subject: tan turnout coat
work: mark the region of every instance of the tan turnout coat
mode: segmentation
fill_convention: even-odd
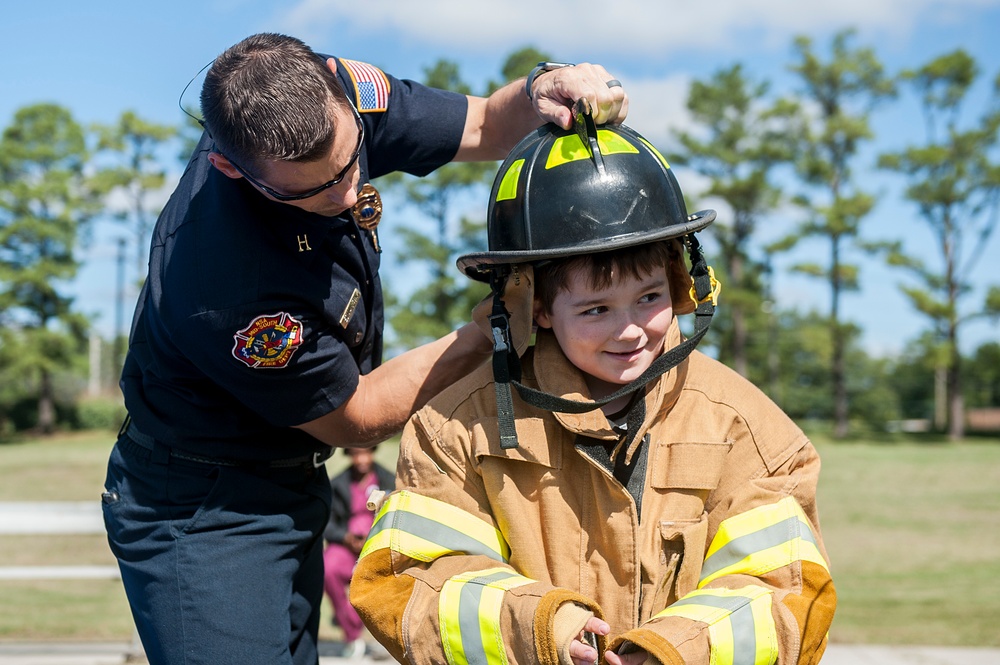
[[[612,633],[597,646],[617,650],[645,649],[663,664],[816,663],[821,657],[836,603],[815,503],[820,457],[800,429],[756,387],[718,362],[696,351],[686,361],[647,387],[645,421],[627,456],[644,440],[648,450],[640,513],[626,488],[576,444],[600,439],[612,450],[620,440],[599,410],[579,415],[554,414],[531,407],[513,396],[519,447],[500,449],[491,366],[487,364],[443,393],[411,418],[402,439],[395,492],[384,502],[352,582],[351,597],[371,631],[399,661],[415,663],[559,663],[553,618],[560,604],[574,600],[610,623]],[[524,384],[572,399],[589,399],[581,373],[569,363],[550,334],[544,331],[524,358]],[[668,348],[681,340],[675,320],[668,337]]]

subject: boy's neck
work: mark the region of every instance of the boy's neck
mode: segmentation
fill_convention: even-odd
[[[586,375],[585,380],[593,400],[599,400],[611,394],[622,387],[616,384],[612,384],[595,378],[590,375]],[[635,393],[631,393],[623,396],[601,407],[601,411],[611,420],[620,413],[624,416],[627,412]]]

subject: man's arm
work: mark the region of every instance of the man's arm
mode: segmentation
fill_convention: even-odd
[[[622,122],[627,114],[628,98],[621,86],[610,87],[606,84],[614,79],[602,66],[585,63],[541,73],[532,81],[532,96],[530,100],[525,93],[525,79],[521,78],[499,89],[488,98],[470,96],[468,112],[462,142],[454,161],[477,161],[503,159],[512,147],[530,131],[546,122],[552,122],[566,129],[572,125],[572,105],[578,99],[586,97],[590,102],[596,123]]]
[[[400,432],[410,416],[434,396],[458,378],[467,374],[490,357],[492,345],[475,324],[471,323],[442,338],[411,350],[386,362],[368,374],[360,376],[357,389],[343,405],[327,414],[297,427],[328,445],[342,447],[370,447]]]

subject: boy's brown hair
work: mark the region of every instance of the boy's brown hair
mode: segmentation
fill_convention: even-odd
[[[661,268],[666,268],[673,309],[675,314],[685,314],[694,311],[694,304],[690,296],[691,278],[685,265],[680,241],[676,238],[628,247],[616,250],[571,256],[566,258],[540,262],[534,266],[534,295],[544,311],[549,312],[558,293],[567,288],[570,272],[582,268],[589,276],[590,286],[595,289],[608,288],[616,275],[636,279],[640,279]]]

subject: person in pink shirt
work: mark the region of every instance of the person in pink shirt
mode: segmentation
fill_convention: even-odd
[[[374,514],[367,507],[368,497],[376,490],[392,490],[394,486],[394,473],[375,462],[373,449],[349,448],[344,450],[351,460],[351,466],[331,479],[332,496],[330,518],[323,537],[328,543],[324,553],[324,588],[333,608],[335,625],[341,628],[345,645],[344,657],[359,657],[365,654],[366,644],[362,636],[364,625],[348,599],[348,590],[355,565],[373,522]]]

